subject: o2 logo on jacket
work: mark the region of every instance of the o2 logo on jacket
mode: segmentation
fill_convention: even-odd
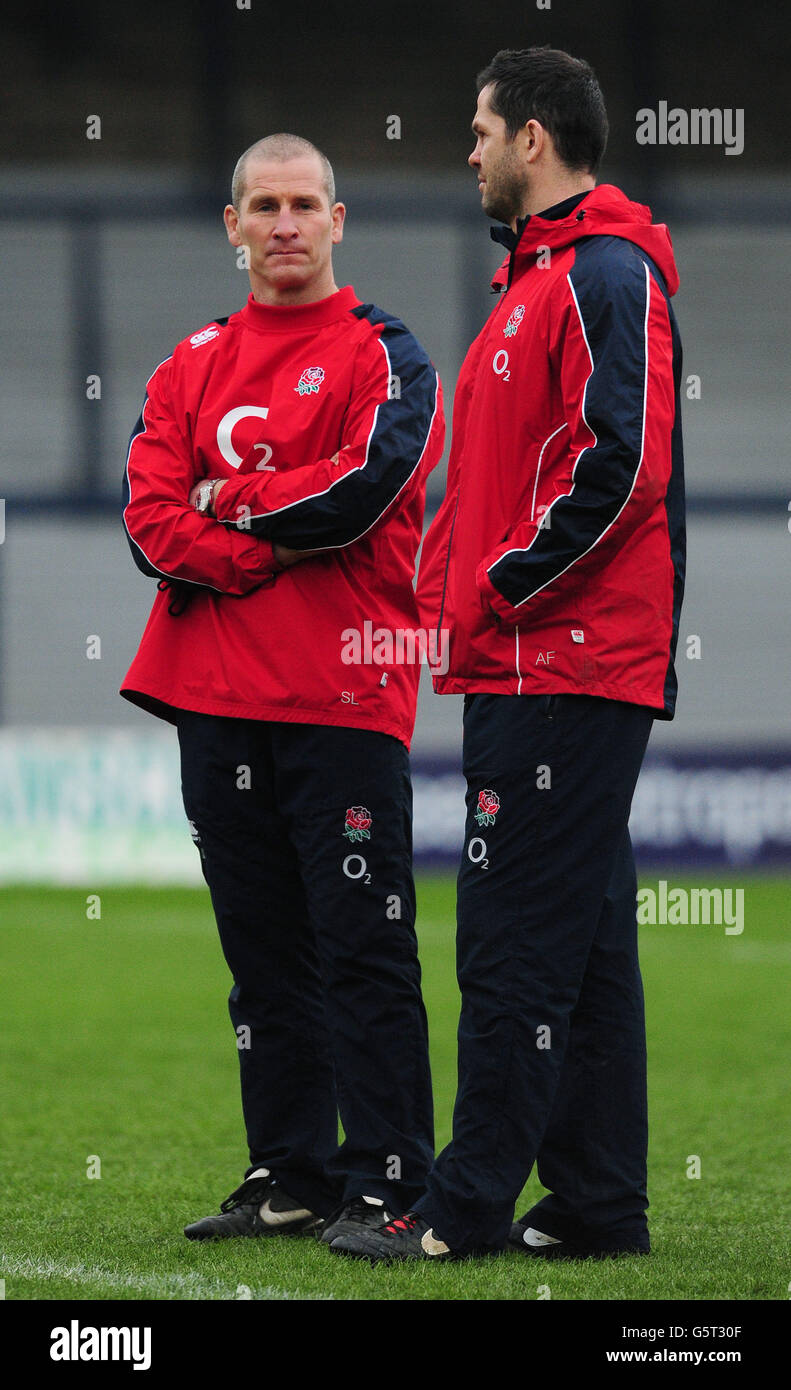
[[[504,336],[509,337],[515,336],[521,323],[525,313],[525,306],[519,303],[513,310],[503,330]]]
[[[510,381],[509,355],[505,349],[499,349],[494,355],[492,362],[492,368],[495,374],[505,381]]]
[[[308,394],[318,393],[321,385],[325,378],[325,371],[320,367],[309,367],[303,371],[295,390],[301,396]]]
[[[219,422],[216,435],[218,449],[225,460],[231,467],[238,468],[242,461],[242,457],[234,448],[232,442],[232,432],[237,423],[246,417],[268,419],[269,408],[252,404],[239,406],[227,412]],[[266,467],[272,454],[272,448],[267,444],[260,443],[253,446],[264,451],[263,462],[257,467]]]

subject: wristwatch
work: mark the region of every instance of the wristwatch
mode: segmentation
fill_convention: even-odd
[[[196,511],[202,514],[212,514],[213,494],[215,485],[220,479],[213,479],[204,481],[199,490],[195,503],[195,507]]]

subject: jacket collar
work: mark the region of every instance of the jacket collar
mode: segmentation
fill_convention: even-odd
[[[351,285],[347,285],[324,299],[300,305],[286,306],[275,306],[262,304],[256,301],[251,293],[240,314],[246,326],[258,331],[295,332],[320,328],[341,318],[360,303]]]
[[[510,286],[516,259],[515,253],[526,227],[531,220],[530,216],[517,220],[515,230],[506,225],[489,229],[492,240],[503,245],[510,255],[506,288]],[[586,190],[579,194],[570,196],[540,213],[531,215],[544,221],[558,221],[568,217],[592,190]],[[492,283],[492,290],[498,293],[504,282],[499,271]]]
[[[668,293],[672,296],[678,290],[679,280],[668,229],[663,223],[653,223],[650,208],[630,201],[622,191],[613,185],[602,184],[580,195],[574,196],[544,211],[521,220],[514,231],[505,227],[495,234],[495,239],[505,246],[509,254],[494,276],[491,287],[498,291],[511,285],[512,280],[534,265],[536,254],[546,249],[554,253],[571,246],[581,239],[598,236],[619,238],[629,241],[645,252],[664,278]]]

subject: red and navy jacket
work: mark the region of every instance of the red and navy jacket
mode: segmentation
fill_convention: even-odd
[[[680,405],[681,345],[670,299],[679,286],[667,227],[652,224],[650,209],[629,201],[616,187],[603,185],[492,235],[509,247],[510,255],[494,279],[501,297],[463,364],[456,391],[447,494],[424,543],[417,591],[425,623],[447,633],[448,669],[433,680],[438,693],[580,693],[649,706],[661,718],[673,718],[677,690],[674,663],[685,568],[684,491]]]
[[[240,312],[213,321],[180,343],[149,380],[143,410],[130,442],[125,479],[124,525],[135,562],[161,582],[148,625],[121,692],[126,698],[174,723],[179,708],[224,716],[361,727],[390,734],[409,744],[414,723],[419,665],[374,663],[348,637],[371,622],[374,629],[416,631],[419,621],[413,586],[416,553],[421,538],[426,477],[442,453],[444,430],[440,382],[428,357],[403,323],[370,304],[361,304],[349,285],[319,303],[275,308],[250,300]],[[190,489],[201,478],[229,478],[217,497],[217,519],[199,514],[188,504]],[[325,552],[279,572],[273,557],[273,544]]]

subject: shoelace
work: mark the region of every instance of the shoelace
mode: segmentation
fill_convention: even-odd
[[[258,1204],[263,1201],[273,1181],[270,1177],[259,1177],[252,1179],[248,1179],[237,1189],[228,1196],[221,1204],[220,1211],[225,1213],[234,1209],[239,1206],[249,1204],[254,1202]]]
[[[406,1213],[402,1217],[398,1218],[391,1223],[387,1225],[386,1230],[392,1234],[397,1235],[404,1233],[411,1233],[421,1221],[420,1217],[413,1213]]]
[[[325,1230],[337,1221],[346,1219],[353,1214],[367,1215],[372,1213],[378,1216],[382,1222],[388,1219],[388,1214],[384,1206],[380,1207],[369,1204],[363,1198],[359,1197],[341,1204],[323,1222]]]

